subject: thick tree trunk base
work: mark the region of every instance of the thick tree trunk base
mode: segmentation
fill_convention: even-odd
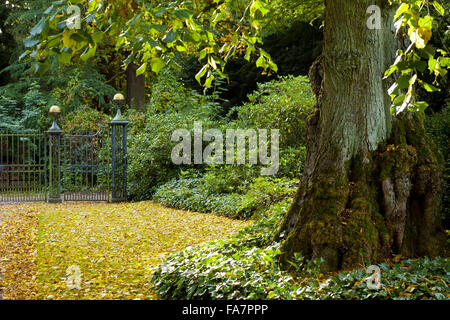
[[[386,143],[381,143],[378,149],[361,158],[354,158],[343,165],[336,165],[335,159],[324,161],[312,168],[307,165],[302,182],[280,231],[280,238],[283,239],[281,262],[289,261],[296,251],[311,259],[324,258],[323,271],[329,271],[353,268],[364,263],[376,263],[395,254],[401,254],[408,257],[447,255],[446,236],[441,226],[440,209],[442,190],[442,163],[439,153],[428,138],[419,117],[410,113],[394,119],[391,137]],[[314,134],[318,129],[319,109],[317,108],[309,118],[309,136],[308,148],[311,148],[309,163],[314,163],[311,158],[315,158]]]

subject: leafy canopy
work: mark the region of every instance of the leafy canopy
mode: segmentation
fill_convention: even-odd
[[[71,1],[59,0],[52,3],[45,12],[45,16],[34,26],[24,44],[27,49],[21,58],[33,58],[35,72],[43,74],[50,68],[51,62],[56,59],[63,64],[68,64],[77,59],[85,61],[95,56],[98,46],[106,36],[114,39],[116,48],[128,53],[125,64],[138,63],[137,76],[151,70],[157,74],[167,63],[172,62],[177,53],[199,52],[199,60],[205,64],[195,78],[209,87],[216,76],[224,76],[225,62],[238,51],[244,51],[246,59],[250,60],[253,54],[258,55],[257,64],[265,69],[270,68],[276,71],[277,67],[271,60],[270,55],[261,48],[260,27],[265,15],[269,12],[269,0],[205,0],[183,1],[113,0],[109,1],[95,0],[75,0]],[[77,5],[81,10],[80,29],[74,28],[76,21],[70,19],[71,5]]]
[[[397,36],[402,39],[407,39],[408,44],[407,48],[398,50],[396,59],[394,63],[385,73],[385,78],[393,76],[397,76],[396,82],[392,85],[388,91],[393,101],[392,112],[398,114],[407,109],[422,112],[428,107],[428,103],[424,101],[417,101],[416,87],[419,85],[428,92],[435,92],[441,90],[437,88],[438,82],[438,77],[445,77],[450,66],[450,60],[448,48],[445,48],[445,43],[443,43],[444,48],[437,48],[429,43],[434,29],[438,33],[435,20],[432,14],[443,16],[446,11],[442,5],[437,1],[419,0],[401,0],[394,18],[396,31]],[[427,69],[435,78],[433,84],[428,83],[423,80],[424,74]]]
[[[291,7],[279,1],[261,0],[195,0],[191,1],[147,0],[113,0],[109,1],[95,0],[59,0],[52,3],[45,12],[45,16],[34,26],[24,43],[27,49],[20,58],[32,58],[34,71],[40,74],[45,73],[54,61],[64,64],[68,64],[75,60],[86,61],[96,55],[97,49],[106,36],[114,40],[116,49],[128,54],[123,64],[138,63],[137,76],[151,70],[157,74],[167,63],[174,62],[177,53],[197,53],[203,66],[196,76],[197,81],[208,87],[217,76],[226,77],[224,70],[226,62],[237,52],[244,53],[248,61],[256,54],[256,66],[277,72],[277,68],[269,54],[260,47],[262,26],[268,23]],[[397,76],[396,82],[389,90],[393,103],[393,112],[397,114],[407,108],[413,111],[423,111],[427,106],[426,102],[416,100],[415,86],[419,84],[428,92],[438,91],[437,82],[430,84],[420,78],[426,69],[437,77],[446,76],[450,63],[447,48],[436,48],[428,44],[433,34],[434,15],[445,15],[445,8],[436,0],[390,0],[391,5],[399,6],[394,20],[398,37],[408,38],[410,42],[407,48],[398,51],[396,61],[386,72],[385,77]],[[323,7],[323,2],[319,0],[297,1],[289,5],[315,7],[310,13],[312,17],[316,17]],[[80,29],[74,28],[69,15],[74,4],[81,9]]]

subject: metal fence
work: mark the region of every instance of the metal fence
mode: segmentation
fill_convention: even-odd
[[[47,146],[44,134],[30,133],[22,134],[8,133],[0,134],[0,202],[23,201],[45,201],[47,193],[46,180],[47,182],[46,157]]]
[[[126,179],[127,159],[127,126],[128,122],[122,119],[118,110],[116,117],[109,123],[110,127],[103,126],[96,132],[78,132],[64,133],[58,126],[55,119],[52,127],[46,133],[22,133],[0,132],[0,202],[46,201],[56,203],[63,201],[109,201],[118,202],[127,200],[127,183]]]
[[[63,201],[110,201],[111,183],[111,164],[112,160],[111,155],[111,146],[106,143],[109,136],[106,126],[94,133],[87,132],[73,133],[64,135],[62,139],[61,172]]]

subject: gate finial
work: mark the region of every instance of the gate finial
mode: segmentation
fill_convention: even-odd
[[[49,132],[60,132],[61,130],[57,123],[57,119],[59,115],[60,117],[61,111],[61,110],[59,106],[53,105],[55,106],[50,107],[49,112],[51,116],[53,119],[53,123],[51,127],[48,131]]]

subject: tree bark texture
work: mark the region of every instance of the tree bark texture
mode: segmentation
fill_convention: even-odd
[[[141,111],[145,111],[145,80],[143,75],[136,76],[136,71],[138,66],[131,62],[126,69],[127,83],[127,104],[131,107],[137,110]]]
[[[317,105],[308,118],[307,141],[307,158],[301,183],[291,207],[281,227],[279,237],[283,240],[281,262],[289,261],[296,251],[309,258],[325,258],[324,270],[352,269],[363,261],[375,263],[394,254],[402,254],[411,257],[444,254],[445,236],[440,222],[441,174],[442,166],[436,149],[426,135],[420,116],[406,112],[394,118],[390,112],[390,99],[386,91],[390,84],[382,80],[384,72],[393,61],[399,44],[395,37],[393,26],[394,9],[383,0],[326,0],[324,50],[322,56],[311,66],[310,77],[313,90],[317,97]],[[367,8],[375,3],[382,9],[382,28],[373,30],[367,29]]]

